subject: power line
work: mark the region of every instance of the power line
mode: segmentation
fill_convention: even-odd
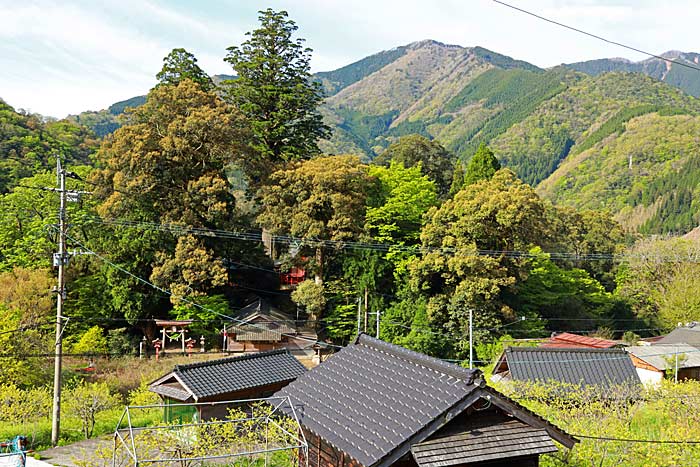
[[[623,261],[631,259],[648,259],[666,263],[700,263],[700,255],[688,254],[651,255],[639,253],[623,253],[619,254],[603,252],[577,253],[563,252],[549,252],[533,253],[529,251],[515,250],[473,249],[416,245],[407,245],[387,243],[312,239],[281,235],[271,235],[275,243],[294,245],[306,245],[314,247],[326,247],[336,249],[346,249],[381,252],[400,251],[415,253],[428,253],[432,252],[449,253],[466,257],[500,257],[512,259],[533,259],[547,255],[552,260],[590,261]],[[199,236],[246,241],[262,242],[262,232],[255,232],[231,231],[198,227],[191,227],[175,224],[162,224],[153,222],[135,221],[123,219],[107,219],[89,215],[82,218],[89,222],[106,225],[166,232],[174,234]]]
[[[91,250],[79,241],[68,235],[65,236],[85,250],[110,266],[116,269],[138,281],[182,302],[190,305],[202,310],[245,325],[253,327],[257,327],[263,330],[268,329],[262,326],[252,323],[248,323],[235,317],[229,316],[207,307],[201,305],[184,297],[178,296],[167,290],[153,283],[134,274],[122,267],[112,262],[105,257]],[[311,343],[339,349],[343,347],[312,339],[303,336],[284,333],[280,333],[281,336],[289,337],[294,339],[307,341]]]
[[[642,439],[624,438],[610,437],[592,436],[588,435],[572,434],[573,437],[595,440],[604,441],[619,442],[638,443],[661,444],[700,444],[700,440],[664,440]]]
[[[686,67],[700,72],[700,68],[687,63],[681,62],[663,57],[647,51],[612,40],[603,37],[551,19],[521,8],[504,2],[500,0],[491,0],[494,2],[512,9],[521,12],[539,19],[556,25],[602,41],[614,45],[624,48],[652,57],[659,59],[666,62]]]

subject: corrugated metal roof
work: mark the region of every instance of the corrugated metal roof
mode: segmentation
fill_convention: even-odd
[[[552,336],[549,341],[540,345],[540,347],[547,348],[612,348],[618,345],[615,341],[579,335],[565,332]]]
[[[511,347],[506,349],[501,360],[505,360],[512,379],[523,381],[546,381],[551,380],[578,385],[595,385],[605,387],[622,384],[640,384],[639,377],[628,354],[623,349],[570,349]],[[496,371],[500,371],[501,365],[497,364]]]
[[[468,464],[555,452],[558,451],[545,429],[533,427],[518,420],[495,412],[487,415],[481,414],[467,418],[461,417],[425,441],[412,446],[411,451],[419,467],[445,467]]]
[[[263,352],[230,358],[220,359],[184,365],[176,365],[171,374],[180,380],[196,400],[200,400],[225,394],[272,384],[291,381],[306,372],[306,368],[293,356],[286,350],[276,350],[268,352]],[[150,390],[157,392],[158,385],[152,385]]]
[[[700,367],[700,349],[687,344],[669,344],[663,345],[659,344],[651,346],[632,346],[624,348],[626,351],[656,368],[661,371],[675,367],[675,356],[679,355],[678,364],[678,368],[687,368]]]
[[[347,346],[320,365],[278,392],[276,396],[289,396],[299,416],[301,424],[365,466],[375,465],[446,411],[462,400],[478,387],[471,382],[477,373],[361,334],[355,344]]]

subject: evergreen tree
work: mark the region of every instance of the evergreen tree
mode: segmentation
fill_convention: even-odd
[[[163,59],[164,65],[160,72],[156,73],[156,77],[159,81],[159,84],[176,85],[180,83],[183,79],[188,78],[201,86],[203,89],[208,91],[213,90],[214,84],[210,77],[197,65],[197,60],[194,55],[182,48],[175,48]]]
[[[259,12],[260,28],[248,33],[249,39],[239,47],[229,47],[225,61],[229,63],[237,74],[237,79],[225,82],[228,97],[250,121],[254,135],[253,147],[257,151],[259,159],[255,165],[246,167],[252,179],[265,178],[280,164],[287,161],[307,159],[320,152],[317,145],[318,139],[328,137],[329,131],[317,109],[323,98],[320,84],[311,80],[309,60],[311,49],[303,47],[303,39],[292,39],[292,35],[298,28],[285,11],[266,10]]]
[[[491,150],[483,143],[481,143],[478,149],[470,161],[464,174],[463,182],[465,186],[475,183],[481,180],[491,179],[496,172],[502,167]]]

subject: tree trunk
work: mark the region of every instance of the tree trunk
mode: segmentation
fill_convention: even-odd
[[[323,263],[324,259],[322,246],[321,248],[320,246],[316,248],[316,261],[317,265],[316,270],[315,277],[314,279],[316,284],[323,284]]]

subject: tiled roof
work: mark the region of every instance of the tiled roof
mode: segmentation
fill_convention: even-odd
[[[700,349],[687,344],[662,344],[650,346],[634,346],[626,347],[625,350],[636,357],[651,365],[659,370],[664,370],[674,368],[676,355],[678,355],[678,368],[687,368],[700,367]]]
[[[306,368],[293,356],[287,350],[276,350],[229,358],[213,360],[185,365],[176,365],[172,373],[181,381],[197,400],[281,382],[291,381],[306,372]]]
[[[665,336],[655,342],[654,345],[665,344],[688,344],[696,347],[700,347],[700,324],[692,323],[690,327],[678,327]]]
[[[501,372],[505,363],[513,379],[523,381],[546,381],[551,380],[578,385],[595,385],[603,387],[621,384],[639,384],[640,380],[628,354],[623,349],[572,349],[511,347],[506,350],[497,364],[494,373]]]
[[[617,344],[615,341],[579,335],[565,332],[553,336],[539,347],[548,348],[614,348]]]
[[[279,342],[282,338],[280,331],[265,328],[264,325],[258,325],[252,326],[248,325],[244,325],[232,329],[232,332],[235,333],[235,340],[240,342],[244,341],[249,342],[265,341],[270,342]]]
[[[545,429],[534,427],[501,413],[491,413],[484,416],[461,417],[426,440],[412,446],[411,451],[419,467],[444,467],[462,465],[555,452],[558,450]]]
[[[301,424],[336,448],[346,453],[365,466],[382,465],[380,461],[406,442],[414,435],[472,393],[477,387],[472,381],[478,373],[361,334],[353,345],[349,345],[320,365],[278,392],[274,396],[289,396],[294,405]],[[410,446],[405,446],[406,454]]]

